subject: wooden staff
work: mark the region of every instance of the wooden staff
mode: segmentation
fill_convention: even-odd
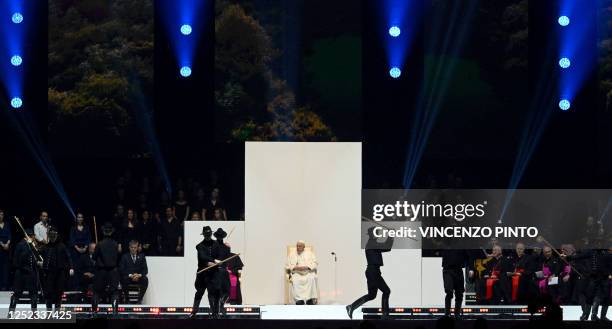
[[[239,256],[241,254],[236,254],[234,255],[229,257],[219,262],[214,264],[214,265],[209,266],[197,272],[197,274],[199,274],[210,269],[228,261],[234,258]]]
[[[234,231],[235,227],[233,227],[230,231],[228,235],[227,235],[225,239],[228,240],[231,235]]]
[[[17,222],[23,233],[25,238],[27,239],[28,245],[29,247],[30,245],[30,250],[38,260],[42,262],[43,260],[42,256],[41,256],[40,252],[33,241],[31,240],[21,222],[17,216],[14,216],[15,221]],[[36,253],[33,252],[31,248],[35,248]]]
[[[97,227],[96,217],[94,215],[93,217],[93,223],[95,236],[95,240],[96,244],[98,244],[98,240]]]
[[[538,236],[536,241],[543,242],[548,246],[552,249],[551,250],[555,252],[559,257],[559,259],[560,259],[580,276],[582,277],[583,275],[571,264],[564,258],[558,250],[554,248],[554,246],[550,243],[542,236]]]

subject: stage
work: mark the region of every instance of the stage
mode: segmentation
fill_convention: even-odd
[[[245,319],[239,320],[185,320],[163,319],[153,320],[149,319],[137,320],[114,320],[97,319],[93,320],[78,320],[74,327],[91,329],[106,328],[122,328],[131,329],[144,328],[148,329],[189,328],[200,329],[204,328],[245,329],[333,329],[337,328],[346,329],[353,328],[368,329],[372,328],[407,329],[419,328],[428,329],[436,329],[437,320],[419,320],[409,321],[379,320],[358,321],[340,320],[252,320]],[[535,320],[531,322],[525,321],[520,323],[508,320],[491,320],[486,323],[487,327],[482,328],[498,329],[534,328],[541,329],[546,328],[546,324]],[[565,327],[591,329],[610,328],[610,324],[589,322],[582,323],[578,322],[567,322]],[[454,329],[474,329],[475,320],[463,320],[455,322]]]
[[[317,321],[350,321],[345,310],[345,305],[237,305],[235,306],[226,306],[226,316],[223,320],[273,320],[277,321],[292,320]],[[159,306],[149,305],[119,304],[118,316],[113,316],[111,305],[107,304],[100,304],[97,312],[92,313],[91,304],[64,304],[63,310],[70,311],[78,321],[95,320],[155,320],[186,319],[192,308],[186,305],[178,306]],[[493,321],[527,322],[533,317],[529,314],[526,306],[469,306],[462,309],[463,315],[462,319],[468,321],[483,318]],[[425,321],[437,320],[443,316],[444,308],[436,307],[401,307],[395,306],[390,309],[390,320]],[[380,320],[381,309],[373,307],[365,307],[354,310],[353,320]],[[577,321],[581,313],[579,306],[563,306],[563,321]],[[209,307],[203,304],[198,311],[197,320],[209,320]],[[8,304],[0,304],[0,319],[7,319]],[[19,304],[17,309],[25,311],[29,310],[29,304]],[[38,304],[38,311],[46,311],[45,304]],[[538,318],[546,311],[542,309],[533,315]]]

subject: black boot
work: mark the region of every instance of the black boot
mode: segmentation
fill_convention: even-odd
[[[38,300],[38,296],[37,292],[34,292],[34,294],[31,294],[30,298],[31,300],[31,308],[33,311],[37,310]]]
[[[460,319],[462,315],[462,299],[456,299],[455,301],[455,305],[454,314],[456,318],[456,319]]]
[[[9,311],[8,315],[11,316],[15,311],[17,303],[17,298],[14,293],[10,298]]]
[[[347,305],[346,308],[347,313],[350,319],[352,319],[353,312],[353,308],[352,305]]]
[[[382,319],[389,319],[390,310],[389,309],[389,299],[387,298],[383,298],[382,301]]]
[[[227,316],[227,312],[225,306],[225,304],[229,297],[228,296],[224,296],[219,299],[219,307],[218,305],[219,310],[221,313],[221,317],[225,317],[224,318]]]
[[[591,314],[591,305],[584,303],[586,304],[581,305],[582,309],[582,314],[580,317],[580,321],[585,321],[589,319],[589,314]]]
[[[98,297],[97,293],[94,293],[92,297],[91,304],[91,315],[93,315],[97,314],[98,304]]]
[[[209,298],[210,318],[214,319],[218,319],[218,302],[217,298],[212,297],[209,297]]]
[[[600,304],[600,300],[597,298],[595,298],[595,299],[592,306],[591,313],[591,321],[599,321],[599,317],[597,315],[598,309]]]
[[[451,314],[451,306],[452,296],[452,292],[450,293],[447,292],[445,296],[445,316],[450,316]]]
[[[119,302],[118,300],[118,296],[113,296],[112,303],[112,313],[113,317],[117,317],[118,313],[118,306]]]
[[[201,300],[201,298],[197,298],[197,296],[194,300],[192,310],[189,316],[190,319],[195,319],[197,315],[197,311],[198,312]]]

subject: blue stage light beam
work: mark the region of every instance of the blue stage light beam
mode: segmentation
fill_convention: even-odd
[[[193,65],[196,49],[198,45],[198,39],[204,24],[205,15],[203,14],[206,3],[213,0],[175,0],[173,1],[159,0],[156,3],[157,10],[162,13],[161,16],[178,65],[177,72],[184,77],[188,77],[192,74],[183,75],[184,72],[182,68],[187,67],[191,69]]]
[[[30,154],[39,167],[43,172],[71,215],[75,217],[74,209],[60,179],[41,138],[37,130],[33,128],[35,125],[34,120],[30,111],[0,111],[1,115],[6,115],[11,127],[13,127],[19,135]],[[5,107],[3,100],[0,104],[0,108]]]
[[[10,98],[0,100],[0,108],[5,108],[21,109],[17,111],[0,111],[7,116],[11,127],[14,127],[21,137],[25,145],[40,168],[44,173],[70,213],[74,216],[73,208],[47,152],[45,144],[35,128],[36,124],[31,112],[26,110],[27,99],[23,99],[24,91],[24,79],[25,69],[28,65],[23,59],[31,34],[31,30],[38,21],[30,17],[38,17],[41,9],[46,10],[47,3],[37,0],[2,0],[0,4],[0,58],[7,59],[0,61],[0,79],[7,95]]]
[[[559,5],[559,23],[561,26],[557,29],[559,48],[558,53],[560,60],[559,64],[562,69],[559,78],[559,98],[571,102],[579,92],[585,81],[595,69],[597,64],[597,47],[593,46],[597,41],[592,36],[597,35],[597,1],[588,1],[560,0]],[[568,23],[564,25],[560,23]]]
[[[529,109],[522,132],[516,159],[515,160],[505,199],[500,215],[499,222],[502,223],[513,196],[514,192],[517,188],[537,147],[555,109],[556,97],[557,90],[556,75],[553,69],[555,64],[551,61],[540,66],[541,71],[535,88],[535,96],[531,98]],[[546,53],[555,53],[555,44],[551,42],[546,45]]]
[[[451,16],[449,20],[443,21],[436,21],[429,36],[431,41],[426,53],[431,54],[439,54],[440,59],[430,75],[424,82],[418,100],[416,113],[412,123],[403,181],[403,185],[406,190],[411,188],[419,165],[423,155],[443,100],[448,89],[448,85],[452,78],[457,58],[463,48],[468,31],[471,26],[471,20],[477,8],[478,0],[467,0],[462,2],[456,1],[440,3],[451,6]]]
[[[5,59],[0,62],[0,81],[4,88],[5,92],[8,97],[8,102],[12,108],[20,108],[27,100],[23,99],[24,77],[24,70],[20,67],[24,66],[23,53],[26,44],[29,31],[33,22],[28,23],[27,18],[31,16],[40,2],[33,0],[5,0],[0,2],[0,58]]]
[[[381,27],[380,31],[385,41],[385,48],[387,52],[389,67],[394,68],[402,69],[406,58],[411,48],[416,35],[419,31],[419,25],[421,21],[423,9],[423,4],[422,0],[380,0],[380,8],[383,21],[387,23]]]
[[[147,146],[155,162],[159,174],[165,186],[165,190],[172,196],[172,187],[171,182],[156,134],[155,129],[153,113],[152,112],[153,104],[149,103],[142,93],[142,89],[139,85],[139,81],[135,81],[131,84],[134,86],[133,91],[134,91],[133,95],[136,100],[134,110],[135,120],[143,134]]]
[[[599,218],[598,222],[601,223],[605,230],[607,230],[606,225],[603,225],[608,221],[604,222],[604,219],[609,216],[608,215],[610,211],[611,209],[612,211],[612,195],[608,200],[606,205]]]

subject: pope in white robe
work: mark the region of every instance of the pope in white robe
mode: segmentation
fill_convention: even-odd
[[[310,251],[305,250],[305,245],[304,241],[298,241],[296,245],[296,252],[293,252],[288,256],[286,268],[290,272],[290,277],[292,293],[291,295],[296,304],[312,304],[318,297],[317,277],[316,272],[318,264],[314,253]]]

